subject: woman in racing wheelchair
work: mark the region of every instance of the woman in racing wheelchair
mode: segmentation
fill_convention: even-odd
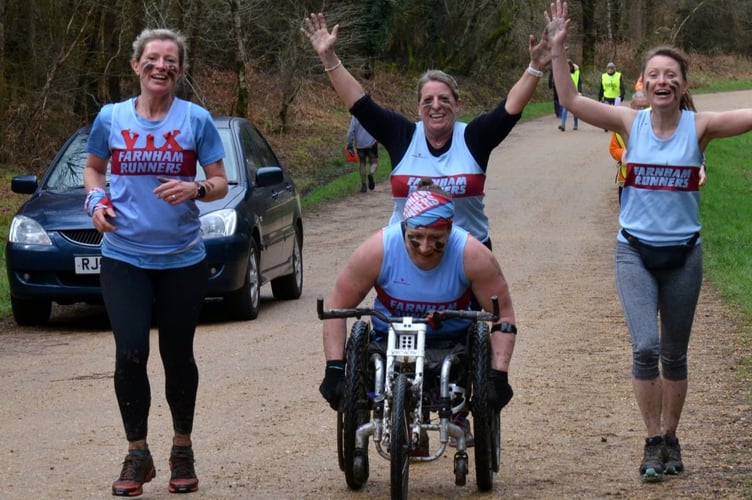
[[[516,337],[515,317],[509,290],[500,265],[490,250],[464,230],[453,225],[454,203],[449,195],[427,179],[407,199],[402,222],[385,227],[370,237],[355,250],[336,279],[335,285],[326,302],[330,309],[352,308],[361,303],[373,288],[376,293],[374,309],[390,317],[419,316],[418,311],[470,310],[473,295],[486,312],[493,310],[491,297],[498,297],[499,318],[490,329],[491,369],[489,374],[488,401],[490,407],[498,413],[512,398],[513,392],[508,380],[508,372]],[[345,317],[323,321],[323,339],[326,362],[325,376],[319,389],[332,408],[338,411],[345,384],[345,351],[347,328]],[[472,319],[452,318],[442,322],[441,329],[430,323],[426,334],[427,368],[432,365],[429,351],[437,348],[444,353],[456,347],[458,352],[463,351]],[[387,324],[372,315],[374,329],[371,333],[372,346],[386,339]]]

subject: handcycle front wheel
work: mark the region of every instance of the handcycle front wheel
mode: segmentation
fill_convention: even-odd
[[[391,488],[391,498],[395,500],[407,498],[409,477],[409,459],[411,442],[409,424],[409,415],[407,407],[407,394],[408,382],[406,374],[399,374],[396,381],[393,392],[392,411],[392,422],[390,452]]]
[[[338,413],[338,456],[340,467],[345,473],[346,483],[351,490],[359,490],[365,483],[369,476],[368,450],[367,443],[360,449],[356,447],[356,432],[359,427],[370,420],[370,404],[367,394],[367,362],[369,335],[369,324],[360,320],[354,323],[346,345],[345,380],[345,387],[341,409]]]
[[[484,322],[478,322],[473,327],[471,340],[472,392],[472,408],[475,448],[474,453],[477,485],[480,491],[490,491],[493,487],[493,474],[499,469],[500,439],[498,413],[489,407],[488,400],[489,371],[491,366],[490,345],[490,335],[488,325]]]

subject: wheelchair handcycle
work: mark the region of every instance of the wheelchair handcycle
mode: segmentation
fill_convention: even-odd
[[[410,461],[434,461],[443,455],[451,437],[456,443],[453,467],[456,485],[464,487],[469,469],[465,429],[453,422],[454,415],[469,409],[473,419],[475,476],[479,491],[490,491],[493,486],[493,476],[499,469],[501,457],[500,416],[488,403],[489,376],[491,368],[491,352],[489,323],[499,318],[498,298],[492,297],[493,311],[455,310],[432,311],[423,317],[390,317],[372,308],[324,309],[323,298],[317,297],[318,319],[355,318],[346,343],[345,356],[345,388],[337,414],[337,446],[339,467],[344,472],[347,485],[352,491],[361,489],[369,477],[369,438],[373,443],[379,455],[390,461],[390,489],[392,499],[407,499]],[[472,320],[463,354],[449,353],[441,359],[437,373],[426,369],[426,332],[429,322],[435,329],[444,319],[463,318]],[[370,325],[362,316],[376,316],[389,325],[385,353],[373,349]],[[420,457],[417,452],[423,436],[427,437],[429,431],[438,431],[439,446]]]

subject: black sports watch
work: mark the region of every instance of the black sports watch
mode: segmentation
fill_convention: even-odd
[[[493,325],[490,331],[493,332],[499,332],[506,333],[517,334],[517,329],[515,324],[505,322],[501,322],[503,323]]]
[[[195,198],[193,199],[203,199],[206,195],[206,189],[202,183],[196,182],[197,190],[197,194]]]

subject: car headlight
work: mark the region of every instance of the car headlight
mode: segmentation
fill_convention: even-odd
[[[216,238],[232,236],[235,232],[237,223],[237,215],[235,209],[223,209],[204,215],[200,217],[202,236],[204,240]]]
[[[46,232],[40,224],[31,218],[22,215],[18,215],[13,218],[10,226],[8,238],[9,242],[28,245],[38,245],[51,246],[52,242]]]

